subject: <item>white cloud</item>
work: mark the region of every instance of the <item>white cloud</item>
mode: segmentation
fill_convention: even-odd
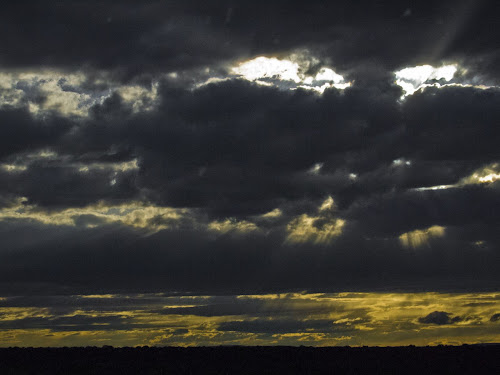
[[[444,65],[440,67],[435,67],[428,65],[409,67],[395,72],[396,82],[398,85],[402,87],[405,92],[404,96],[410,95],[424,87],[429,86],[426,82],[443,79],[448,82],[452,80],[458,69],[456,64],[452,64],[450,65]]]
[[[262,56],[249,61],[241,63],[236,67],[232,67],[232,72],[237,75],[240,75],[247,79],[252,81],[264,78],[274,78],[284,80],[289,80],[298,83],[302,81],[298,74],[299,68],[298,64],[288,60],[280,60],[276,58],[270,58]]]
[[[421,187],[413,189],[417,191],[436,190],[440,190],[459,187],[468,185],[481,184],[489,184],[500,180],[500,163],[493,163],[482,167],[473,172],[470,176],[465,177],[458,182],[454,184],[446,185],[441,185],[426,187]]]
[[[269,57],[261,56],[247,61],[241,62],[236,66],[232,67],[230,70],[233,75],[261,84],[270,85],[274,84],[280,87],[280,83],[286,89],[294,89],[301,88],[322,93],[328,88],[346,89],[352,83],[344,81],[344,77],[338,74],[328,67],[322,67],[315,76],[305,74],[309,67],[319,61],[315,58],[304,52],[296,54],[291,54],[286,58],[280,59],[273,57]]]
[[[334,72],[332,69],[323,67],[320,70],[317,74],[314,79],[317,81],[331,81],[336,84],[338,84],[344,82],[344,77]]]

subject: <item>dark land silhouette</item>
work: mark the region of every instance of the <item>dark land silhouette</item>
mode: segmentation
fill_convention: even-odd
[[[417,347],[412,346],[400,347],[247,347],[240,346],[202,347],[134,347],[114,348],[110,346],[99,347],[49,348],[0,348],[0,373],[4,375],[41,374],[156,374],[160,375],[169,374],[316,374],[320,373],[329,374],[500,374],[500,344],[480,345]]]

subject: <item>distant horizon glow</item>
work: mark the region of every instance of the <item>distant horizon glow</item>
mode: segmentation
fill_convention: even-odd
[[[46,296],[44,305],[38,297],[0,297],[0,347],[19,346],[45,347],[50,346],[99,346],[111,344],[115,346],[166,346],[273,345],[352,346],[453,345],[500,342],[500,325],[496,312],[500,310],[500,297],[498,293],[370,292],[308,293],[297,293],[242,295],[190,295],[162,293]]]

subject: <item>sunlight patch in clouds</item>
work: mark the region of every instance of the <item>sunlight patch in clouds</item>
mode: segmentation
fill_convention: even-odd
[[[0,163],[0,168],[7,172],[12,173],[16,173],[25,171],[27,168],[27,166],[25,165],[20,165],[4,163]]]
[[[215,232],[222,234],[231,233],[237,233],[241,234],[253,232],[258,230],[258,227],[253,223],[244,220],[240,221],[230,218],[222,221],[213,221],[208,224],[208,229]]]
[[[352,85],[345,81],[343,77],[327,67],[323,67],[314,75],[308,75],[304,73],[311,64],[311,60],[316,60],[312,57],[308,57],[303,53],[301,54],[293,54],[285,59],[280,59],[273,57],[269,57],[261,56],[256,58],[239,64],[231,68],[231,73],[235,75],[256,83],[266,85],[285,83],[287,88],[292,89],[301,88],[318,92],[323,93],[325,89],[330,88],[344,89]]]
[[[321,205],[319,208],[320,213],[321,212],[326,211],[330,211],[335,209],[335,204],[333,199],[330,195]]]
[[[453,188],[462,187],[467,185],[482,184],[490,184],[500,180],[500,167],[499,163],[492,163],[476,170],[473,174],[462,179],[458,183],[454,184],[446,185],[441,185],[426,187],[421,187],[412,189],[416,191],[437,190],[441,190]]]
[[[157,105],[159,83],[154,81],[150,89],[146,88],[142,86],[134,85],[126,85],[117,87],[116,91],[117,91],[124,101],[126,103],[132,107],[133,112],[149,111],[155,108],[156,103]]]
[[[435,225],[425,229],[420,229],[404,233],[399,236],[399,240],[404,247],[411,248],[415,249],[424,246],[429,246],[430,239],[439,237],[443,237],[445,233],[445,227]]]
[[[228,218],[224,220],[207,222],[205,218],[196,215],[191,209],[183,208],[163,207],[137,201],[132,201],[122,204],[112,204],[101,202],[83,207],[72,207],[54,211],[46,211],[36,205],[28,204],[26,198],[22,197],[14,201],[12,205],[0,209],[0,221],[7,220],[26,220],[35,221],[45,225],[68,226],[83,226],[89,228],[112,224],[119,224],[138,229],[145,230],[145,234],[152,234],[164,230],[186,227],[196,230],[212,232],[217,235],[234,234],[239,235],[253,233],[261,230],[255,223],[245,220],[237,220],[233,218]],[[268,218],[275,218],[282,213],[274,212]]]
[[[231,68],[234,74],[240,75],[249,80],[255,81],[255,80],[263,78],[271,78],[285,80],[290,80],[297,83],[302,81],[298,74],[299,66],[297,63],[287,60],[280,60],[276,58],[270,58],[261,56],[252,60],[239,64],[239,66]]]
[[[288,235],[286,241],[290,243],[302,243],[309,242],[317,244],[328,244],[334,239],[342,234],[342,231],[345,224],[345,220],[333,216],[335,208],[335,204],[332,197],[328,197],[318,208],[318,216],[312,216],[305,214],[300,215],[289,222],[287,226]]]
[[[330,221],[318,224],[320,217],[314,217],[306,214],[303,214],[292,220],[287,226],[288,233],[287,241],[293,243],[301,243],[310,242],[318,244],[326,244],[331,242],[335,238],[342,234],[342,229],[345,224],[345,220],[341,219],[331,219]]]
[[[39,115],[46,111],[55,111],[65,116],[83,116],[87,114],[88,108],[96,102],[90,93],[84,91],[78,88],[87,80],[85,76],[82,72],[66,73],[49,70],[41,70],[39,71],[24,71],[4,72],[0,73],[0,87],[3,89],[0,95],[0,104],[5,105],[18,106],[26,102],[30,111],[34,114]]]
[[[29,167],[35,164],[39,166],[49,165],[58,167],[74,169],[80,173],[88,173],[96,171],[102,171],[111,173],[115,177],[120,173],[124,173],[133,171],[137,171],[139,167],[137,158],[126,161],[116,162],[85,162],[72,160],[71,155],[59,154],[49,149],[43,149],[36,152],[16,155],[8,163],[0,163],[0,168],[11,173],[18,173],[26,171]]]
[[[308,173],[315,175],[318,175],[320,173],[322,166],[323,168],[323,163],[315,163],[308,171]]]
[[[35,205],[25,204],[27,198],[20,198],[16,206],[0,209],[0,221],[10,219],[16,219],[33,220],[46,225],[52,225],[75,226],[81,217],[86,219],[85,227],[94,227],[105,224],[117,223],[140,229],[145,229],[153,233],[164,229],[175,228],[179,221],[189,216],[189,209],[179,208],[162,207],[149,205],[139,202],[130,202],[120,205],[108,205],[104,203],[100,203],[83,207],[77,207],[67,208],[59,211],[51,212],[44,211]]]
[[[269,219],[273,219],[281,217],[283,214],[283,212],[278,208],[264,214],[260,215],[261,218]]]
[[[500,167],[499,163],[493,163],[483,167],[474,172],[472,175],[462,180],[462,184],[485,184],[492,183],[500,179]]]
[[[429,65],[425,65],[405,68],[395,72],[396,83],[403,88],[404,92],[403,97],[411,95],[420,89],[427,86],[425,84],[433,80],[438,80],[443,79],[446,81],[452,80],[458,69],[456,64],[449,65],[444,65],[438,68]]]
[[[63,116],[87,117],[90,108],[96,104],[100,104],[114,92],[118,93],[126,104],[130,106],[133,112],[146,111],[153,109],[158,99],[158,82],[154,82],[150,89],[137,85],[131,84],[123,85],[89,77],[81,71],[69,72],[45,69],[46,70],[20,71],[16,70],[0,72],[0,105],[6,105],[17,107],[26,105],[30,112],[39,117],[51,111]]]
[[[125,172],[139,169],[138,161],[136,158],[129,161],[123,162],[109,163],[97,162],[85,164],[80,164],[78,163],[74,166],[77,167],[79,172],[87,173],[93,170],[111,170],[117,172]]]

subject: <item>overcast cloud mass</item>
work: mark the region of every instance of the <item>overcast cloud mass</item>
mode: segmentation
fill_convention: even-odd
[[[102,336],[112,344],[276,344],[345,345],[498,341],[500,336],[498,293],[500,282],[500,65],[498,1],[436,1],[431,4],[414,1],[273,1],[190,1],[131,2],[85,1],[10,3],[0,13],[2,44],[0,51],[0,336],[0,345],[85,345]],[[382,317],[368,306],[380,292],[393,314]],[[106,308],[83,306],[84,296],[108,295]],[[44,334],[81,335],[77,341],[43,341]],[[413,313],[401,312],[397,293],[412,301]],[[338,293],[362,292],[346,305]],[[173,298],[200,298],[187,307],[184,300],[173,307]],[[380,327],[396,332],[391,342],[381,336]],[[434,305],[430,296],[441,296],[446,303]],[[288,296],[276,306],[275,292]],[[129,306],[121,306],[130,295],[137,299]],[[108,327],[92,336],[93,326]],[[462,300],[478,305],[464,310]],[[308,301],[306,309],[294,300]],[[296,312],[286,314],[278,305]],[[376,330],[366,337],[359,332]]]

